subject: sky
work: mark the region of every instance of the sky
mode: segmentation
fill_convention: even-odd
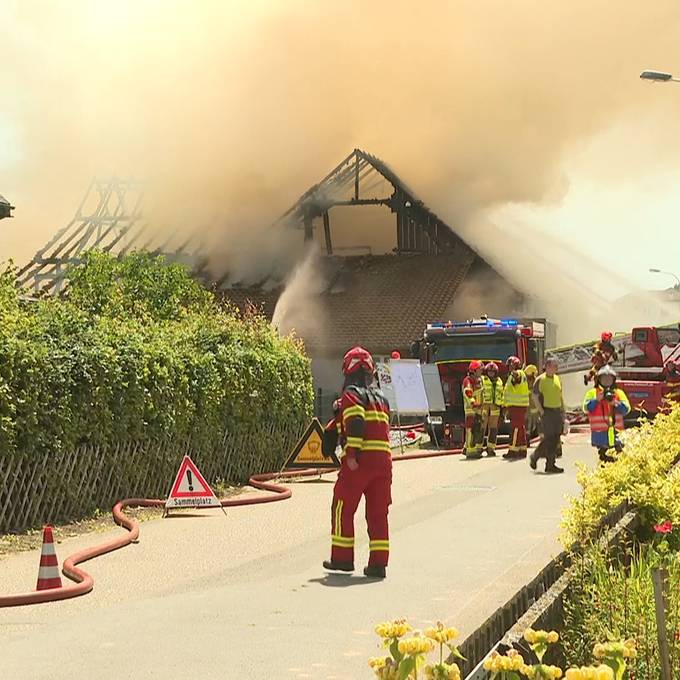
[[[0,7],[0,63],[13,65],[3,76],[4,101],[0,116],[0,190],[16,207],[14,219],[0,221],[0,257],[24,261],[71,217],[92,176],[115,174],[147,180],[155,192],[154,219],[174,229],[199,226],[219,236],[232,263],[274,262],[284,245],[263,240],[268,224],[356,145],[384,158],[438,214],[489,255],[525,266],[518,258],[508,258],[503,238],[477,242],[480,221],[490,220],[521,249],[529,242],[570,274],[586,282],[596,268],[606,281],[625,281],[627,287],[664,288],[673,279],[647,273],[649,267],[679,271],[680,243],[675,236],[680,217],[680,84],[653,85],[639,80],[641,69],[680,70],[680,17],[675,0],[660,0],[646,7],[630,0],[615,3],[598,0],[538,4],[529,0],[436,0],[418,5],[403,1],[204,0],[5,0]],[[577,258],[559,258],[561,240],[576,250]]]

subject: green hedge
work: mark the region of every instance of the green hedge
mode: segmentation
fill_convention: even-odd
[[[217,451],[227,432],[244,442],[265,425],[276,441],[276,430],[300,432],[312,414],[313,392],[309,362],[298,343],[289,338],[281,339],[263,317],[240,318],[214,301],[212,294],[190,278],[182,265],[169,264],[140,252],[119,260],[93,251],[72,276],[66,300],[46,299],[30,303],[19,302],[11,270],[0,277],[0,449],[8,458],[28,460],[88,446],[108,449],[128,443],[169,442],[205,456]],[[249,467],[230,464],[232,481],[243,481],[252,470],[254,460],[282,461],[286,450],[271,452],[271,442],[260,436],[252,438],[251,450],[241,452]]]

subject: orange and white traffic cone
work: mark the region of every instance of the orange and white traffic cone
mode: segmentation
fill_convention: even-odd
[[[54,545],[53,531],[51,526],[45,526],[43,532],[43,540],[39,572],[36,589],[37,591],[62,587],[62,583],[59,570],[59,565]]]

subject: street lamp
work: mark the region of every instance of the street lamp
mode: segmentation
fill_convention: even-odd
[[[680,277],[672,272],[664,271],[654,268],[650,268],[649,271],[651,273],[656,273],[668,275],[674,277],[677,282],[676,288],[680,289]]]
[[[640,79],[656,82],[666,82],[670,81],[675,82],[680,82],[680,79],[675,77],[670,73],[653,70],[646,70],[640,73]]]

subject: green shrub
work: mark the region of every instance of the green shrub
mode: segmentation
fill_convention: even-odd
[[[627,431],[627,442],[624,451],[615,463],[597,467],[593,470],[579,465],[578,480],[583,492],[578,497],[572,498],[563,518],[563,543],[568,547],[577,541],[589,542],[606,514],[623,501],[629,501],[632,507],[640,513],[643,525],[648,526],[667,519],[680,523],[680,471],[674,471],[668,476],[669,469],[680,452],[680,404],[676,404],[669,414],[659,414],[652,423],[645,423],[640,429]]]
[[[87,445],[104,449],[131,442],[167,442],[170,448],[205,456],[216,456],[228,431],[231,441],[243,441],[242,460],[229,460],[228,469],[219,474],[228,481],[241,481],[253,472],[282,463],[294,436],[303,430],[312,414],[313,394],[309,361],[296,341],[280,337],[266,320],[255,315],[241,319],[216,303],[211,294],[190,278],[184,268],[138,252],[120,260],[101,253],[91,253],[73,275],[66,300],[44,299],[28,304],[19,302],[11,269],[0,276],[0,448],[8,459],[15,454],[26,460],[36,460]]]

